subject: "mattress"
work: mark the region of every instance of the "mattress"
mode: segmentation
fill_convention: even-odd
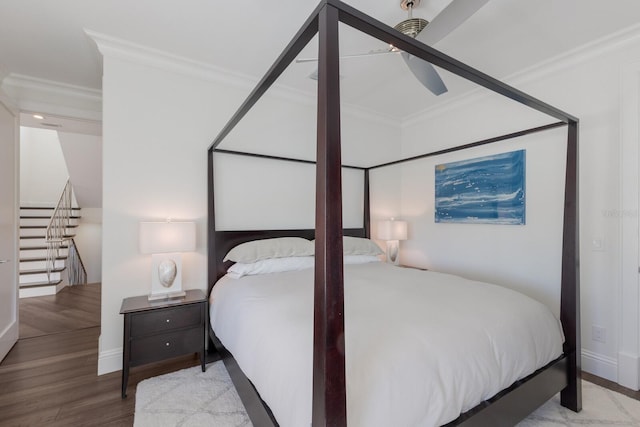
[[[546,306],[516,291],[447,274],[391,266],[383,262],[357,265],[345,265],[345,334],[347,401],[347,420],[349,426],[434,426],[444,424],[562,355],[563,332],[560,323]],[[232,354],[245,374],[253,383],[282,427],[308,426],[311,422],[312,394],[313,316],[313,269],[244,277],[233,279],[225,276],[216,284],[211,294],[210,322],[217,336]]]

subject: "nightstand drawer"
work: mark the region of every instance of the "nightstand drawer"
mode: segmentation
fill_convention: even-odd
[[[197,326],[202,324],[202,306],[199,304],[168,309],[156,310],[149,312],[141,312],[131,316],[131,337],[136,337],[193,326]]]
[[[199,327],[190,329],[144,337],[132,340],[131,347],[130,362],[132,366],[158,361],[168,358],[190,353],[200,352],[204,344],[204,331],[202,327],[198,326]]]

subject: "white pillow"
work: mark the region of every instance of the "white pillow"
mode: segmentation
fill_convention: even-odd
[[[343,236],[343,251],[344,255],[370,255],[372,256],[381,255],[384,253],[376,243],[369,239],[365,238],[360,238],[347,236]]]
[[[378,256],[368,255],[344,255],[344,265],[351,264],[362,264],[375,262],[379,262],[381,261]]]
[[[306,239],[298,237],[284,237],[268,239],[256,240],[243,243],[235,247],[228,252],[223,261],[231,261],[243,263],[253,263],[261,260],[274,258],[295,257],[310,256],[314,254],[314,244],[310,241]]]
[[[252,275],[274,273],[280,272],[301,270],[314,267],[315,260],[313,256],[297,256],[293,257],[288,257],[264,259],[251,263],[243,263],[239,262],[232,265],[227,271],[227,275],[235,279],[248,275]]]

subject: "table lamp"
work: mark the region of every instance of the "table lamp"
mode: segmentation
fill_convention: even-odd
[[[141,222],[139,232],[140,252],[144,254],[152,254],[152,278],[150,300],[177,298],[184,297],[185,293],[182,289],[182,252],[195,251],[195,222],[174,222],[169,220],[165,222]]]
[[[380,221],[378,225],[377,234],[378,239],[385,240],[387,245],[386,256],[386,262],[396,265],[399,265],[399,241],[407,239],[407,221],[399,221],[392,218],[389,220]]]

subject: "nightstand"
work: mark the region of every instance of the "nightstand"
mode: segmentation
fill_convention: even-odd
[[[148,301],[148,296],[129,297],[123,300],[120,313],[124,315],[124,332],[122,386],[122,398],[125,398],[129,372],[129,368],[178,356],[191,353],[199,353],[202,371],[205,372],[205,356],[206,328],[208,315],[206,294],[201,290],[187,290],[185,298],[154,301]]]

